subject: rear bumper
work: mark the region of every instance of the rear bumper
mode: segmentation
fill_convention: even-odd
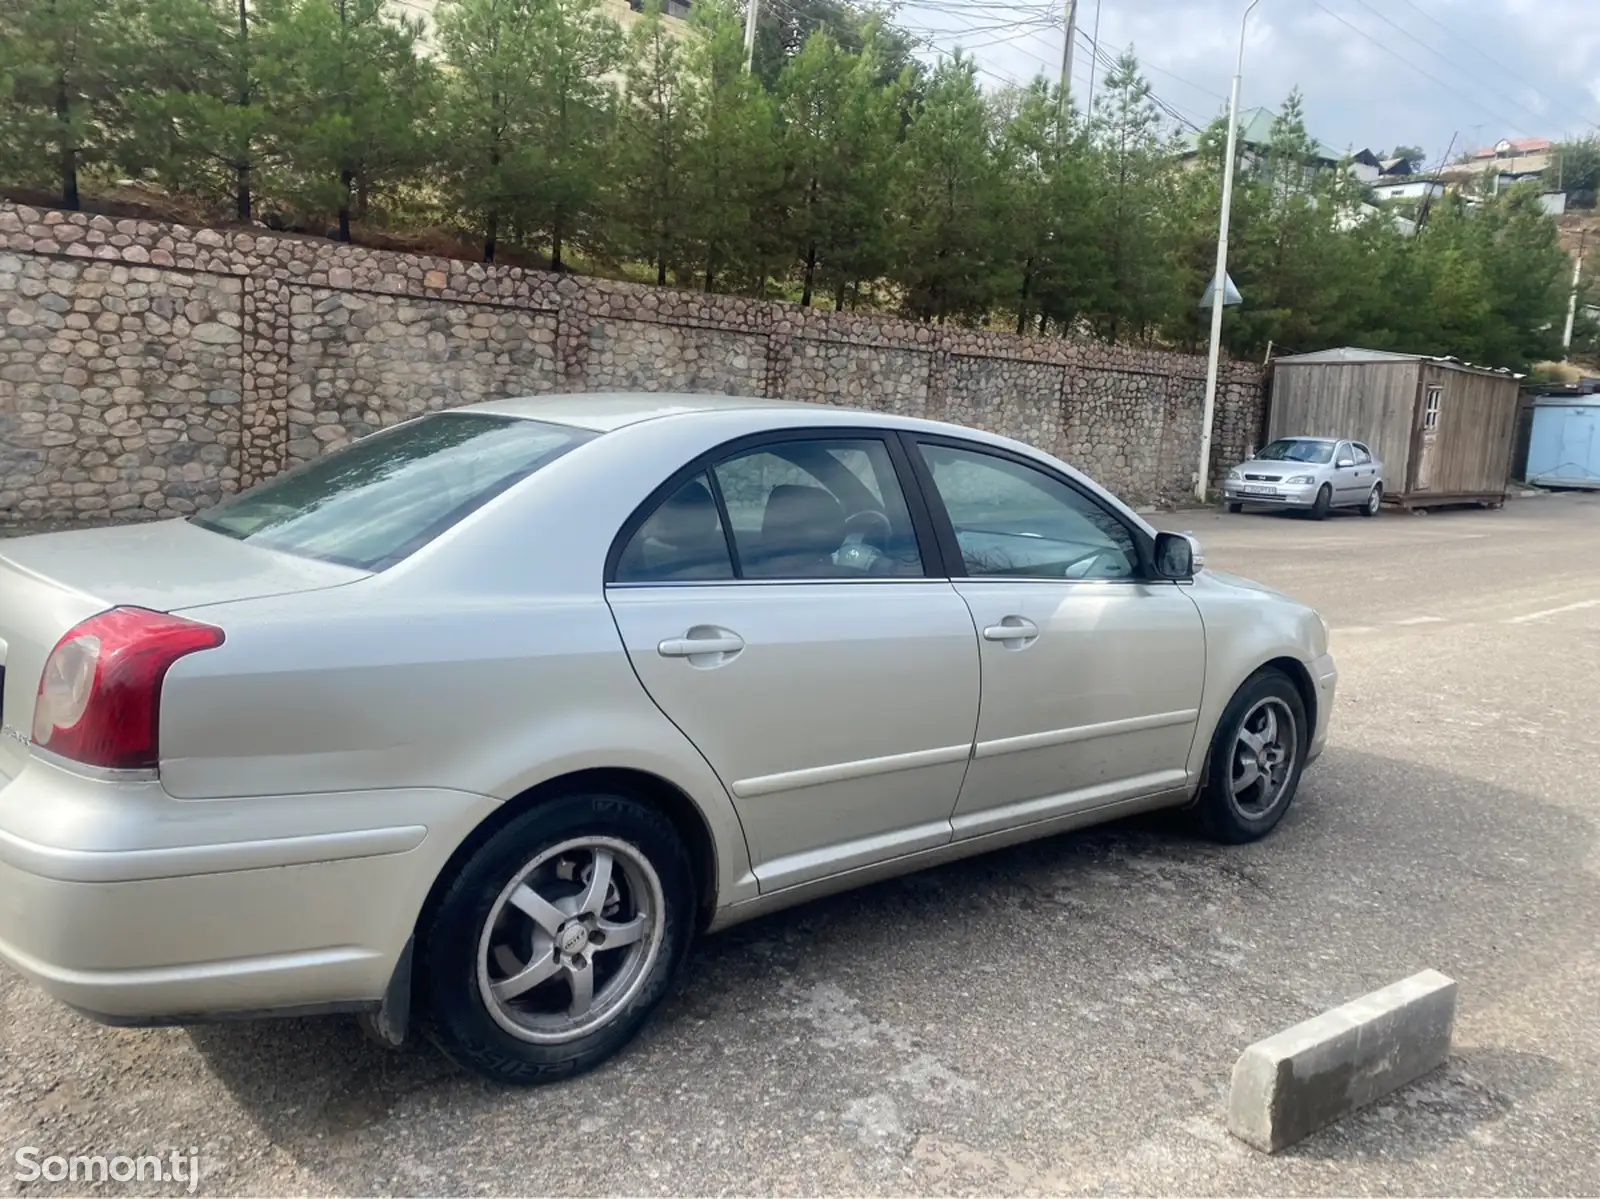
[[[86,1013],[118,1023],[184,1022],[275,1011],[373,1006],[382,996],[428,892],[457,845],[497,804],[491,799],[446,791],[371,792],[211,801],[173,800],[155,782],[117,783],[88,779],[36,760],[0,789],[0,957],[52,996]],[[295,817],[305,831],[278,835]]]

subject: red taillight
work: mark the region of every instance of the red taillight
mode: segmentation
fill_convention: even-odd
[[[171,666],[182,656],[221,645],[225,637],[221,629],[167,614],[131,607],[117,607],[84,621],[63,636],[47,660],[39,685],[32,731],[33,743],[56,754],[87,765],[115,769],[146,769],[157,767],[161,684]]]

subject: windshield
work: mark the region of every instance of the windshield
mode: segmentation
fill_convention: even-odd
[[[1334,442],[1315,439],[1294,438],[1275,440],[1255,455],[1257,460],[1302,462],[1306,463],[1325,464],[1331,461],[1334,449]]]
[[[227,499],[190,519],[197,526],[262,547],[377,572],[400,561],[503,491],[595,434],[582,430],[512,417],[477,413],[441,413],[423,417],[370,436]]]

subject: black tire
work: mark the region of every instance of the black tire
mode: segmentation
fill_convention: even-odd
[[[1242,503],[1230,502],[1226,504],[1226,509],[1229,514],[1241,514],[1243,507]]]
[[[1256,841],[1270,833],[1284,817],[1296,794],[1310,744],[1311,730],[1301,695],[1291,680],[1275,668],[1267,667],[1250,677],[1233,697],[1218,724],[1208,757],[1207,774],[1192,814],[1201,832],[1210,838],[1226,844],[1241,844]],[[1243,722],[1269,703],[1288,713],[1294,721],[1293,754],[1284,778],[1270,805],[1257,810],[1236,800],[1233,781]]]
[[[1380,515],[1382,499],[1382,487],[1379,483],[1372,490],[1367,501],[1360,510],[1362,517],[1371,518]]]
[[[1311,511],[1312,518],[1319,521],[1327,519],[1331,509],[1332,494],[1330,485],[1324,483],[1319,491]]]
[[[421,1029],[455,1063],[500,1083],[523,1086],[551,1082],[589,1071],[619,1051],[634,1037],[669,991],[691,941],[696,913],[694,876],[688,854],[672,823],[659,811],[635,799],[613,794],[578,794],[548,800],[514,818],[467,858],[424,914],[417,931],[417,998]],[[596,1029],[559,1043],[534,1042],[513,1034],[492,1014],[479,985],[479,953],[486,927],[513,880],[545,851],[586,837],[618,842],[641,855],[660,882],[659,941],[652,933],[642,940],[653,944],[654,957],[643,957],[631,994]],[[587,949],[588,961],[598,962],[599,936]]]

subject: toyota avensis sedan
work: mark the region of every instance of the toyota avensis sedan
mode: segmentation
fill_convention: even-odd
[[[1230,470],[1223,489],[1228,510],[1238,514],[1245,504],[1310,511],[1316,519],[1325,519],[1333,508],[1354,508],[1367,518],[1379,515],[1384,493],[1384,466],[1362,442],[1325,438],[1293,437],[1276,439],[1245,462]]]
[[[1336,675],[1318,614],[1263,587],[1197,569],[1189,537],[1155,532],[1123,504],[1061,462],[999,436],[887,415],[737,398],[588,396],[509,400],[419,417],[281,475],[187,520],[20,538],[0,545],[0,658],[4,663],[0,780],[0,956],[65,1003],[114,1024],[169,1023],[268,1013],[351,1010],[395,1044],[415,1022],[458,1062],[510,1083],[546,1081],[594,1066],[627,1042],[664,996],[694,934],[877,878],[1141,810],[1188,805],[1202,828],[1227,843],[1261,838],[1279,822],[1326,737]]]

